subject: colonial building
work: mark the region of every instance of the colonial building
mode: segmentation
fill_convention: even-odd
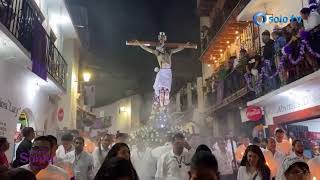
[[[51,134],[55,135],[57,130],[65,128],[75,128],[77,97],[78,65],[80,46],[79,40],[66,6],[63,0],[0,0],[0,36],[1,40],[0,51],[0,81],[1,85],[0,92],[0,135],[7,137],[10,143],[12,149],[14,145],[14,140],[19,137],[19,133],[22,128],[28,126],[33,127],[39,135],[44,134]]]

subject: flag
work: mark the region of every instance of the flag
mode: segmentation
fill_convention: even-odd
[[[85,103],[84,101],[85,105],[86,105],[91,107],[95,105],[95,86],[93,85],[89,85],[91,86],[86,86],[84,87],[85,91]]]

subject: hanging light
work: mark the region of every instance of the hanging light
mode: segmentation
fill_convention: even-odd
[[[220,53],[221,52],[224,50],[220,49]]]
[[[84,82],[89,82],[91,78],[91,73],[89,72],[83,72],[83,78]]]
[[[228,46],[229,50],[231,47],[229,44]]]
[[[239,31],[235,31],[235,34],[239,34]]]
[[[206,66],[211,67],[211,65],[209,64]]]
[[[236,39],[239,39],[241,37],[237,36]]]
[[[231,42],[227,41],[226,43],[229,44]]]

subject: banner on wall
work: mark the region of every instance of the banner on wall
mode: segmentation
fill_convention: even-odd
[[[243,122],[254,121],[258,121],[262,119],[263,115],[264,114],[262,109],[261,107],[253,106],[249,106],[246,108],[244,108],[240,110],[241,121]]]
[[[89,86],[86,86],[84,87],[85,91],[85,100],[84,104],[91,107],[95,105],[95,86],[93,85]]]

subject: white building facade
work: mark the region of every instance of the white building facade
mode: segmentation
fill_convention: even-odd
[[[80,43],[66,6],[63,0],[12,0],[8,1],[0,0],[0,7],[0,69],[0,136],[6,136],[10,144],[10,151],[8,151],[8,159],[10,159],[13,151],[14,141],[22,128],[28,126],[34,128],[38,135],[45,134],[51,134],[55,135],[57,130],[65,128],[72,129],[76,127],[76,112],[78,92],[78,66],[80,47]]]

